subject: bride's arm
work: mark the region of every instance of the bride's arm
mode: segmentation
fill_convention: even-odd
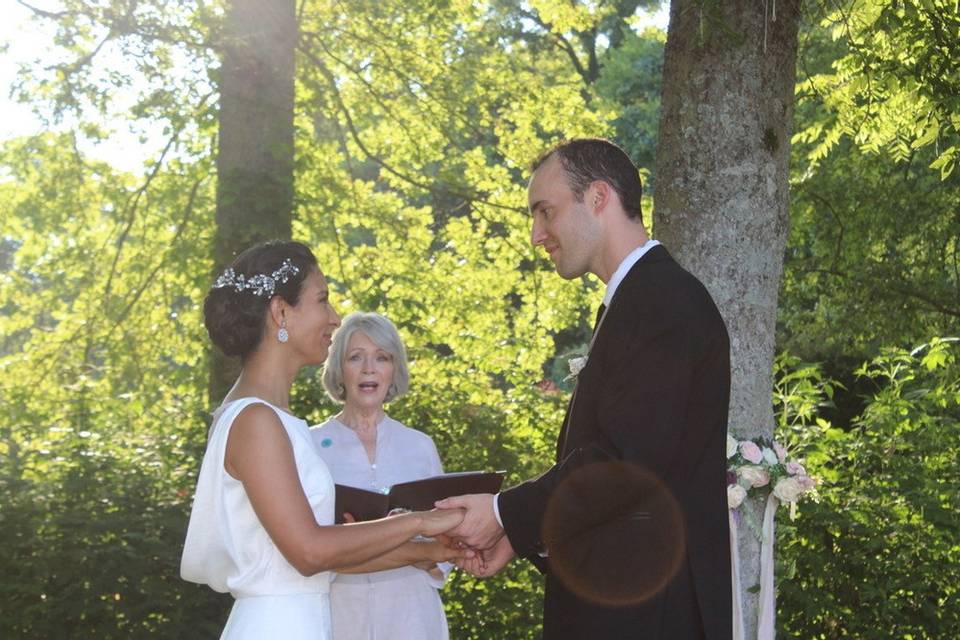
[[[226,448],[225,470],[242,483],[252,506],[261,523],[287,561],[303,575],[312,575],[319,572],[359,566],[389,552],[396,552],[383,561],[386,565],[398,566],[423,559],[424,549],[406,544],[417,535],[431,536],[449,530],[462,521],[462,512],[414,512],[374,521],[341,526],[319,526],[316,521],[300,482],[291,443],[276,413],[264,404],[253,404],[243,410],[232,425]]]
[[[386,570],[414,564],[428,562],[433,564],[471,557],[475,554],[471,551],[452,548],[439,541],[409,541],[390,551],[368,561],[354,565],[336,568],[339,573],[363,573]],[[355,525],[343,525],[348,528]]]

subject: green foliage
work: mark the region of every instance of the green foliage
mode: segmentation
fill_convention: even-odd
[[[960,477],[956,462],[960,457],[960,366],[955,339],[936,339],[911,351],[889,348],[856,371],[876,387],[850,432],[826,427],[821,438],[807,444],[807,470],[822,479],[819,503],[805,503],[800,519],[779,529],[778,544],[783,566],[795,568],[780,585],[778,620],[782,636],[801,638],[946,638],[960,635],[960,610],[955,606],[960,580]],[[805,399],[794,404],[809,406],[826,392],[816,384],[819,376],[811,376]]]
[[[829,425],[819,415],[823,409],[832,405],[832,399],[838,383],[825,378],[817,365],[806,363],[785,351],[775,358],[773,370],[774,381],[773,398],[777,422],[775,429],[778,441],[787,447],[801,451],[806,451],[821,440]]]
[[[205,369],[197,305],[206,279],[213,185],[209,155],[212,120],[207,76],[174,72],[203,69],[207,60],[185,61],[185,52],[204,48],[185,34],[193,22],[179,10],[165,15],[121,2],[64,2],[55,41],[62,54],[54,64],[38,64],[20,74],[19,95],[52,121],[79,119],[78,132],[8,141],[0,151],[0,306],[5,311],[0,318],[0,490],[3,494],[0,533],[7,543],[0,557],[3,597],[0,606],[0,635],[17,638],[191,636],[198,629],[213,629],[224,615],[224,598],[178,581],[177,570],[186,516],[202,449],[203,407],[196,380]],[[112,124],[128,124],[127,116],[153,121],[166,137],[155,161],[137,179],[83,158],[81,135],[97,141]],[[128,68],[115,63],[125,55],[136,56]]]
[[[960,136],[960,71],[956,63],[960,56],[960,17],[955,0],[906,0],[900,3],[881,0],[848,0],[831,4],[821,23],[833,39],[843,42],[844,52],[831,62],[831,69],[812,74],[798,84],[798,92],[814,94],[825,106],[823,116],[798,129],[796,140],[813,144],[807,159],[815,165],[831,151],[842,137],[851,138],[863,151],[886,154],[896,161],[905,160],[916,149],[927,147],[935,149],[930,167],[938,171],[942,178],[948,177],[956,166]]]
[[[197,307],[207,265],[205,234],[210,227],[197,221],[211,206],[212,186],[206,165],[169,164],[169,172],[137,182],[68,152],[77,142],[69,135],[50,135],[7,143],[0,152],[5,177],[0,186],[0,209],[7,212],[0,224],[6,256],[0,281],[0,335],[4,335],[0,360],[0,489],[4,496],[0,520],[2,583],[0,636],[29,638],[142,636],[160,632],[186,636],[222,615],[223,599],[195,589],[176,578],[184,524],[202,449],[203,405],[196,380],[204,370]]]
[[[203,451],[183,449],[192,442],[186,437],[117,436],[145,417],[119,411],[95,411],[78,400],[65,406],[62,426],[52,428],[56,438],[42,443],[46,448],[17,457],[23,471],[3,465],[0,486],[6,496],[0,526],[5,543],[0,554],[0,564],[3,568],[1,634],[11,638],[121,638],[166,635],[193,637],[197,632],[213,638],[224,620],[229,598],[178,580],[179,557],[195,474],[194,466]],[[164,412],[166,419],[184,426],[202,421],[200,413]],[[74,412],[88,414],[82,424],[91,431],[80,431],[69,422]]]
[[[26,3],[36,15],[55,27],[53,42],[57,49],[44,59],[23,67],[14,86],[15,95],[53,123],[75,117],[86,137],[101,139],[109,136],[115,124],[135,125],[139,121],[161,125],[165,134],[179,138],[180,152],[197,153],[205,150],[191,149],[185,131],[207,129],[216,125],[216,112],[212,108],[217,67],[213,43],[220,29],[221,3],[189,0],[131,3],[124,0],[61,0],[56,11],[46,11]]]
[[[882,345],[922,341],[923,336],[951,331],[960,316],[960,256],[957,243],[960,225],[955,212],[960,204],[960,178],[955,175],[942,181],[923,166],[933,156],[930,149],[919,150],[908,162],[894,163],[889,158],[861,153],[842,141],[845,152],[825,159],[816,173],[795,179],[791,233],[785,258],[785,273],[781,288],[781,345],[808,358],[830,358],[843,353],[859,358],[875,352]]]
[[[654,154],[659,126],[661,82],[665,37],[666,33],[651,28],[640,34],[627,32],[620,47],[608,50],[605,54],[604,64],[599,77],[594,85],[597,95],[612,102],[611,108],[615,113],[613,138],[624,148],[633,160],[646,174],[644,181],[647,187],[654,167]]]
[[[960,221],[955,214],[960,202],[960,179],[955,173],[945,178],[927,168],[944,148],[935,144],[909,148],[902,154],[887,148],[866,149],[857,133],[844,136],[839,128],[830,129],[834,153],[821,153],[823,140],[805,134],[841,117],[831,95],[817,83],[843,60],[882,54],[852,48],[847,33],[852,26],[830,32],[829,25],[806,24],[801,38],[798,71],[807,78],[799,83],[791,182],[791,229],[785,260],[778,318],[778,343],[783,348],[811,360],[826,360],[832,375],[849,374],[851,361],[872,357],[883,345],[920,343],[928,336],[953,333],[960,314],[960,257],[957,244]],[[897,135],[908,136],[910,129],[905,124],[886,120],[868,109],[881,109],[881,103],[873,102],[845,115],[866,127],[890,127]],[[865,82],[877,89],[892,86],[874,78]],[[900,114],[903,118],[916,116],[913,103]],[[909,34],[897,32],[888,36],[898,42]],[[851,80],[864,81],[864,75],[850,71]],[[902,82],[916,82],[901,69]],[[887,13],[897,10],[892,3],[885,3]],[[895,69],[884,67],[884,73],[894,74]],[[923,41],[922,32],[911,35]],[[911,3],[900,3],[905,10]]]

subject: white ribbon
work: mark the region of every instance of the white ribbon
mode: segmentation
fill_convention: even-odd
[[[761,532],[760,567],[760,584],[758,608],[757,640],[774,640],[775,634],[774,544],[775,544],[774,516],[780,501],[771,492],[766,501]],[[745,632],[744,615],[741,588],[740,558],[738,542],[738,526],[735,510],[729,509],[728,514],[730,533],[730,546],[733,605],[733,640],[745,640]]]
[[[774,567],[775,520],[774,518],[779,502],[772,492],[768,495],[763,518],[760,560],[760,581],[758,625],[757,640],[773,640],[775,636],[775,606]]]
[[[733,603],[733,640],[745,640],[745,635],[740,580],[740,560],[738,540],[738,532],[737,515],[734,509],[728,509],[730,536],[730,548]]]

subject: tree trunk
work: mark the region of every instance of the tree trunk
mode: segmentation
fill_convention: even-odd
[[[800,0],[726,0],[720,1],[672,0],[664,64],[661,120],[656,162],[654,231],[679,262],[704,282],[720,308],[730,333],[732,378],[729,429],[740,438],[771,437],[774,423],[771,397],[777,299],[788,227],[788,167],[793,108]],[[759,542],[745,525],[739,539],[746,638],[757,637],[757,595],[746,591],[759,583]],[[762,505],[743,504],[753,510],[760,521]]]
[[[290,238],[293,206],[294,96],[294,54],[297,36],[294,0],[233,0],[227,4],[220,76],[219,144],[217,162],[218,177],[215,234],[213,252],[215,273],[219,273],[242,250],[259,241]],[[211,402],[218,403],[232,384],[239,370],[239,362],[214,351],[211,360],[209,392]]]

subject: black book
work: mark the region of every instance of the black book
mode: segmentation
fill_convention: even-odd
[[[395,484],[384,493],[336,484],[336,523],[344,523],[343,513],[348,512],[358,521],[374,520],[385,517],[396,508],[414,511],[425,511],[433,509],[436,501],[449,497],[468,494],[483,493],[498,493],[506,471],[492,471],[490,472],[465,472],[451,473]]]

